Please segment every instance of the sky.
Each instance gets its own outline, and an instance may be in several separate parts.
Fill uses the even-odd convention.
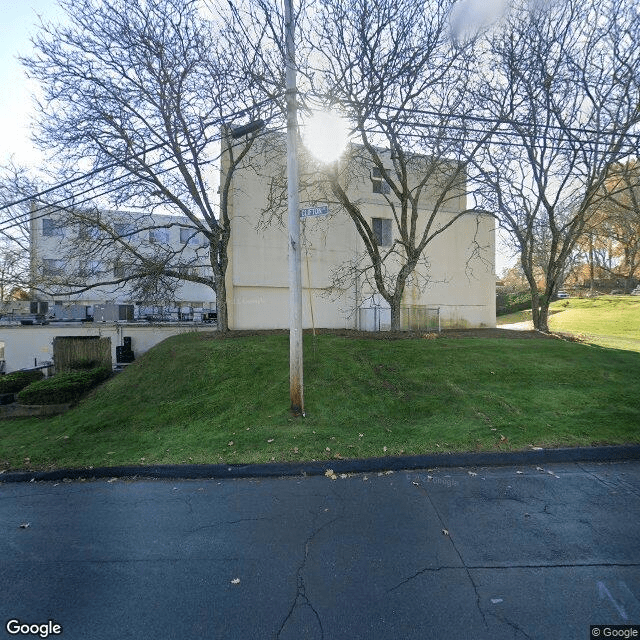
[[[18,164],[36,165],[41,159],[30,141],[29,121],[32,110],[32,89],[16,56],[29,54],[31,50],[30,37],[37,31],[38,15],[54,20],[63,14],[55,0],[0,0],[0,88],[0,164],[5,164],[12,154]]]
[[[59,7],[56,0],[0,0],[0,88],[0,165],[5,165],[12,157],[16,164],[36,168],[42,161],[42,156],[36,149],[30,139],[29,125],[33,106],[32,95],[36,88],[26,77],[17,56],[22,55],[29,55],[32,50],[30,39],[37,31],[40,16],[46,20],[56,21],[62,18],[63,12]],[[473,15],[484,24],[489,23],[498,17],[505,7],[505,0],[462,0],[459,5],[465,21],[469,19],[468,15]],[[496,269],[498,274],[509,260],[501,251],[497,257],[498,262]],[[478,9],[484,5],[483,13]]]

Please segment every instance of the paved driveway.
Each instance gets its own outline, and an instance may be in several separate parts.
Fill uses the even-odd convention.
[[[46,637],[37,630],[65,640],[208,638],[225,640],[306,639],[440,639],[590,638],[590,624],[640,624],[640,462],[584,463],[428,470],[405,472],[265,479],[111,481],[0,484],[0,637]]]

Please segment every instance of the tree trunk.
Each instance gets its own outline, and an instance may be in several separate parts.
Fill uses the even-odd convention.
[[[549,313],[549,300],[545,295],[539,302],[539,307],[537,311],[537,318],[534,322],[534,328],[541,332],[545,333],[549,333],[548,319]]]
[[[390,327],[391,331],[400,331],[401,329],[400,323],[401,315],[401,298],[395,298],[390,301],[391,319],[391,325]]]
[[[225,332],[229,331],[228,316],[228,310],[225,279],[223,275],[216,285],[216,298],[217,320],[217,325],[218,331]]]
[[[217,322],[217,327],[218,331],[225,332],[229,331],[228,311],[226,285],[225,275],[226,269],[216,261],[214,255],[210,255],[210,261],[213,271],[214,283],[216,298]]]

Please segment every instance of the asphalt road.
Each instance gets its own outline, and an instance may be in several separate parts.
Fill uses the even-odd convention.
[[[65,640],[142,639],[303,640],[410,639],[590,639],[590,625],[640,625],[640,461],[616,463],[581,463],[453,469],[288,478],[192,480],[118,480],[0,484],[0,638],[59,637]]]

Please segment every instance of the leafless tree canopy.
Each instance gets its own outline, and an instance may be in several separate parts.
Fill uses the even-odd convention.
[[[534,325],[547,332],[548,303],[561,283],[577,242],[597,207],[609,166],[635,153],[640,115],[640,51],[637,46],[640,30],[637,7],[627,0],[588,1],[569,0],[561,3],[517,5],[505,19],[503,25],[487,38],[488,62],[486,69],[489,81],[480,95],[487,112],[504,123],[477,161],[486,189],[484,193],[486,207],[494,211],[520,252],[521,264],[532,291]],[[543,269],[545,284],[544,297],[539,298],[535,272],[536,264]]]
[[[160,279],[183,279],[208,283],[216,290],[220,328],[226,328],[226,298],[224,284],[230,228],[224,201],[221,209],[217,191],[222,131],[225,127],[267,114],[273,108],[233,71],[235,52],[222,45],[213,15],[198,2],[179,0],[62,0],[69,19],[66,26],[43,24],[34,42],[37,54],[23,61],[30,75],[40,81],[44,93],[40,101],[37,139],[43,147],[53,152],[57,165],[56,179],[73,179],[89,174],[85,180],[74,180],[70,193],[56,193],[58,203],[80,224],[83,217],[95,217],[104,205],[122,208],[138,207],[150,213],[158,211],[180,215],[180,224],[206,237],[209,250],[198,255],[198,264],[186,264],[176,252],[143,256],[131,239],[102,224],[103,237],[116,241],[111,251],[127,253],[127,262],[136,267],[125,276],[160,285]],[[252,136],[234,142],[231,171],[252,143]],[[206,266],[213,271],[213,279],[202,275]]]
[[[401,296],[434,238],[456,222],[457,215],[446,214],[451,199],[467,198],[463,213],[493,214],[520,252],[522,269],[531,287],[535,327],[547,331],[548,302],[560,285],[580,238],[594,220],[610,168],[637,154],[640,113],[640,16],[633,0],[514,1],[501,19],[478,28],[465,24],[465,0],[327,0],[320,3],[297,2],[299,103],[303,113],[313,108],[333,108],[349,120],[354,136],[349,163],[313,167],[301,184],[342,207],[351,217],[366,251],[336,274],[337,278],[363,273],[392,308],[392,327],[398,328]],[[180,279],[203,281],[204,268],[212,270],[221,329],[227,327],[225,276],[231,227],[227,209],[233,174],[261,133],[222,141],[231,126],[261,119],[277,130],[284,112],[284,21],[281,3],[261,0],[214,1],[186,0],[61,0],[69,18],[66,26],[43,24],[35,40],[36,54],[23,62],[42,87],[37,138],[56,162],[55,180],[67,180],[68,191],[57,190],[45,203],[71,212],[79,229],[84,221],[100,228],[99,236],[86,236],[86,247],[101,248],[123,263],[122,281],[137,278],[142,288],[154,291]],[[196,253],[140,251],[132,234],[123,234],[99,217],[104,207],[175,213],[176,221],[207,240]],[[391,246],[380,247],[379,234],[348,190],[353,181],[379,179],[393,225]],[[222,148],[227,148],[229,165],[223,184],[217,185]],[[546,290],[540,300],[533,267],[542,266]],[[282,190],[275,187],[266,206],[275,212]]]

